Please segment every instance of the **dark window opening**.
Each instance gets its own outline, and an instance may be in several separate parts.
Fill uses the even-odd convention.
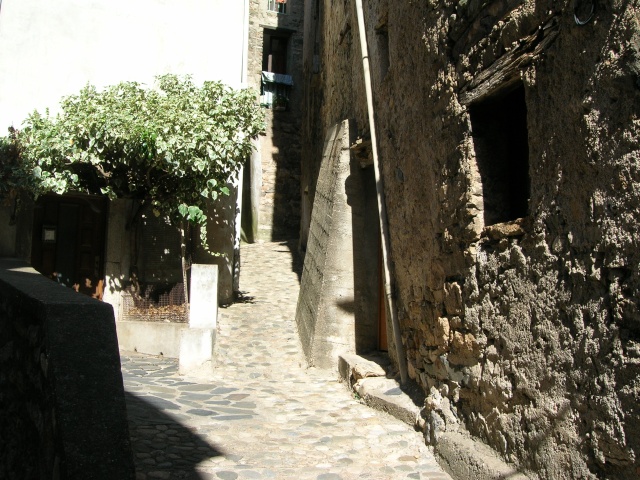
[[[60,195],[48,194],[40,197],[34,207],[33,229],[31,258],[32,266],[42,274],[78,291],[97,298],[102,298],[104,282],[104,258],[106,223],[108,205],[106,198],[86,195]]]
[[[530,192],[528,132],[527,123],[527,113],[524,86],[520,83],[516,88],[472,105],[469,107],[476,159],[482,183],[484,203],[484,216],[485,226],[514,220],[528,215]]]
[[[281,14],[285,14],[286,12],[286,0],[267,0],[267,10]]]
[[[272,34],[266,29],[263,36],[263,60],[262,71],[283,74],[287,73],[288,36],[276,35]]]
[[[287,74],[289,59],[288,45],[290,36],[281,32],[275,30],[265,29],[263,33],[263,53],[262,74],[261,95],[260,102],[262,106],[276,110],[288,110],[291,88],[293,84],[293,78]]]

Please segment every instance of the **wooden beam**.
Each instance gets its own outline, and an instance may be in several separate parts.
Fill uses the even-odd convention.
[[[469,83],[462,88],[459,97],[460,104],[467,105],[489,96],[505,88],[519,80],[521,71],[530,64],[554,41],[559,32],[557,17],[552,17],[533,34],[519,41],[519,45],[498,59],[490,66],[479,74]]]

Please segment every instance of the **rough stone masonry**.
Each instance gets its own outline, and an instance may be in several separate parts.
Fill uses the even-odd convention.
[[[406,358],[409,373],[428,393],[424,412],[429,424],[428,440],[435,443],[441,431],[465,429],[532,476],[542,478],[638,478],[640,446],[640,252],[638,241],[640,194],[640,5],[638,1],[562,0],[439,0],[396,2],[367,0],[364,11],[372,72],[378,143],[389,218],[394,281]],[[303,129],[303,187],[313,197],[325,135],[333,124],[347,118],[354,120],[363,138],[369,134],[354,0],[338,2],[310,1],[305,38],[308,62],[305,67],[307,117]]]

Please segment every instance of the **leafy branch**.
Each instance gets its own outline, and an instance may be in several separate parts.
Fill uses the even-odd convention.
[[[89,84],[77,94],[62,98],[57,116],[35,111],[26,118],[21,131],[10,129],[7,137],[0,138],[0,200],[14,200],[20,191],[26,191],[35,197],[47,193],[83,192],[137,200],[140,206],[150,206],[156,215],[166,215],[180,231],[183,278],[187,300],[185,234],[189,222],[199,226],[202,245],[208,251],[206,205],[229,193],[228,184],[252,150],[252,139],[265,129],[263,114],[256,102],[256,93],[250,90],[233,90],[218,82],[205,82],[199,87],[189,77],[165,75],[157,77],[152,89],[135,82],[125,82],[100,90]]]
[[[77,94],[62,98],[58,115],[42,114],[36,111],[27,117],[21,131],[14,131],[7,137],[0,139],[0,158],[2,162],[0,195],[5,197],[20,187],[37,196],[51,191],[60,194],[72,191],[107,195],[111,198],[132,198],[152,207],[155,213],[167,215],[178,228],[183,220],[199,225],[203,244],[207,249],[205,208],[207,203],[229,193],[227,184],[253,150],[251,140],[264,130],[264,121],[253,90],[232,90],[218,82],[205,82],[199,87],[189,77],[165,75],[157,77],[153,89],[135,82],[124,82],[100,91],[89,84]]]

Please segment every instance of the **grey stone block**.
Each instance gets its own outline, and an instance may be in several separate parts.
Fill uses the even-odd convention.
[[[0,351],[5,353],[0,360],[0,370],[3,374],[3,394],[0,398],[0,438],[11,439],[9,447],[0,449],[0,476],[9,472],[15,478],[29,478],[37,472],[39,478],[90,479],[133,479],[134,474],[115,322],[111,306],[54,283],[15,260],[0,260]],[[26,462],[16,462],[15,458],[22,458]]]

